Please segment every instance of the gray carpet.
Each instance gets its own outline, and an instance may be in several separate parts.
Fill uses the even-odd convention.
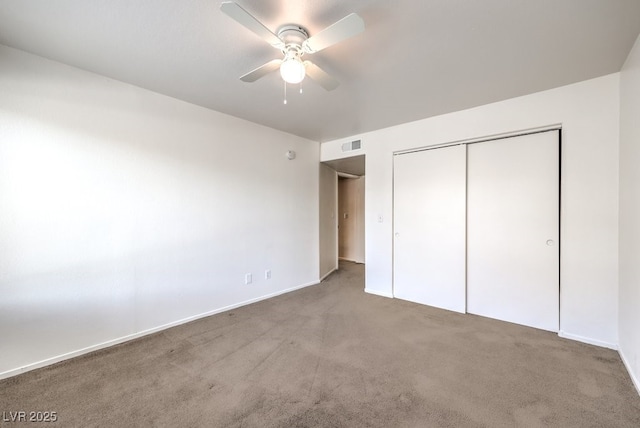
[[[608,427],[640,427],[640,399],[616,352],[560,338],[555,334],[471,315],[463,315],[363,293],[363,265],[342,262],[341,269],[319,285],[187,324],[115,347],[0,381],[0,411],[57,411],[58,423],[44,426],[200,426],[243,427],[432,427],[501,426]],[[25,424],[0,422],[4,426],[20,426]]]

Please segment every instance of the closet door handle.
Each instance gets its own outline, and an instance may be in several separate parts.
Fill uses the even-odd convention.
[[[549,239],[546,241],[546,245],[549,246],[553,246],[555,245],[555,241],[551,239]]]

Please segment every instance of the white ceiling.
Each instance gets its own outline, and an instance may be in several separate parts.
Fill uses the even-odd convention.
[[[328,161],[322,162],[329,166],[333,169],[339,172],[349,174],[349,175],[360,176],[365,175],[366,169],[366,163],[365,156],[363,153],[362,155],[352,156],[344,158]]]
[[[311,36],[351,12],[359,13],[367,25],[364,33],[313,55],[313,61],[342,82],[339,88],[329,93],[306,79],[302,96],[291,90],[287,106],[282,104],[283,84],[277,72],[254,83],[242,83],[237,77],[280,55],[275,49],[221,12],[218,0],[0,0],[0,43],[235,116],[318,141],[326,141],[559,86],[619,71],[640,30],[640,0],[236,0],[274,32],[283,23],[297,23],[307,28]]]

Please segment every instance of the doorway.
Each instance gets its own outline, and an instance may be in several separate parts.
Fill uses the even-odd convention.
[[[323,278],[338,267],[338,260],[346,260],[358,263],[364,263],[366,258],[365,243],[365,154],[323,162],[321,166],[320,199],[320,253],[321,267],[320,278]]]
[[[365,180],[364,176],[356,177],[349,177],[339,174],[338,185],[338,244],[339,250],[338,255],[339,259],[359,263],[364,263],[364,206],[365,202],[364,193],[364,188]]]

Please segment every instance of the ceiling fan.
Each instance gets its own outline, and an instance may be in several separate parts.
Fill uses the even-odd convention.
[[[339,82],[315,64],[307,60],[302,60],[303,55],[318,52],[364,31],[364,23],[361,17],[354,13],[350,14],[316,34],[310,37],[306,29],[299,25],[283,25],[274,33],[239,5],[232,1],[222,2],[220,7],[223,12],[282,52],[284,58],[272,60],[240,77],[243,82],[253,82],[273,71],[280,69],[280,74],[285,82],[293,84],[300,83],[307,75],[326,90],[330,91],[338,87]]]

